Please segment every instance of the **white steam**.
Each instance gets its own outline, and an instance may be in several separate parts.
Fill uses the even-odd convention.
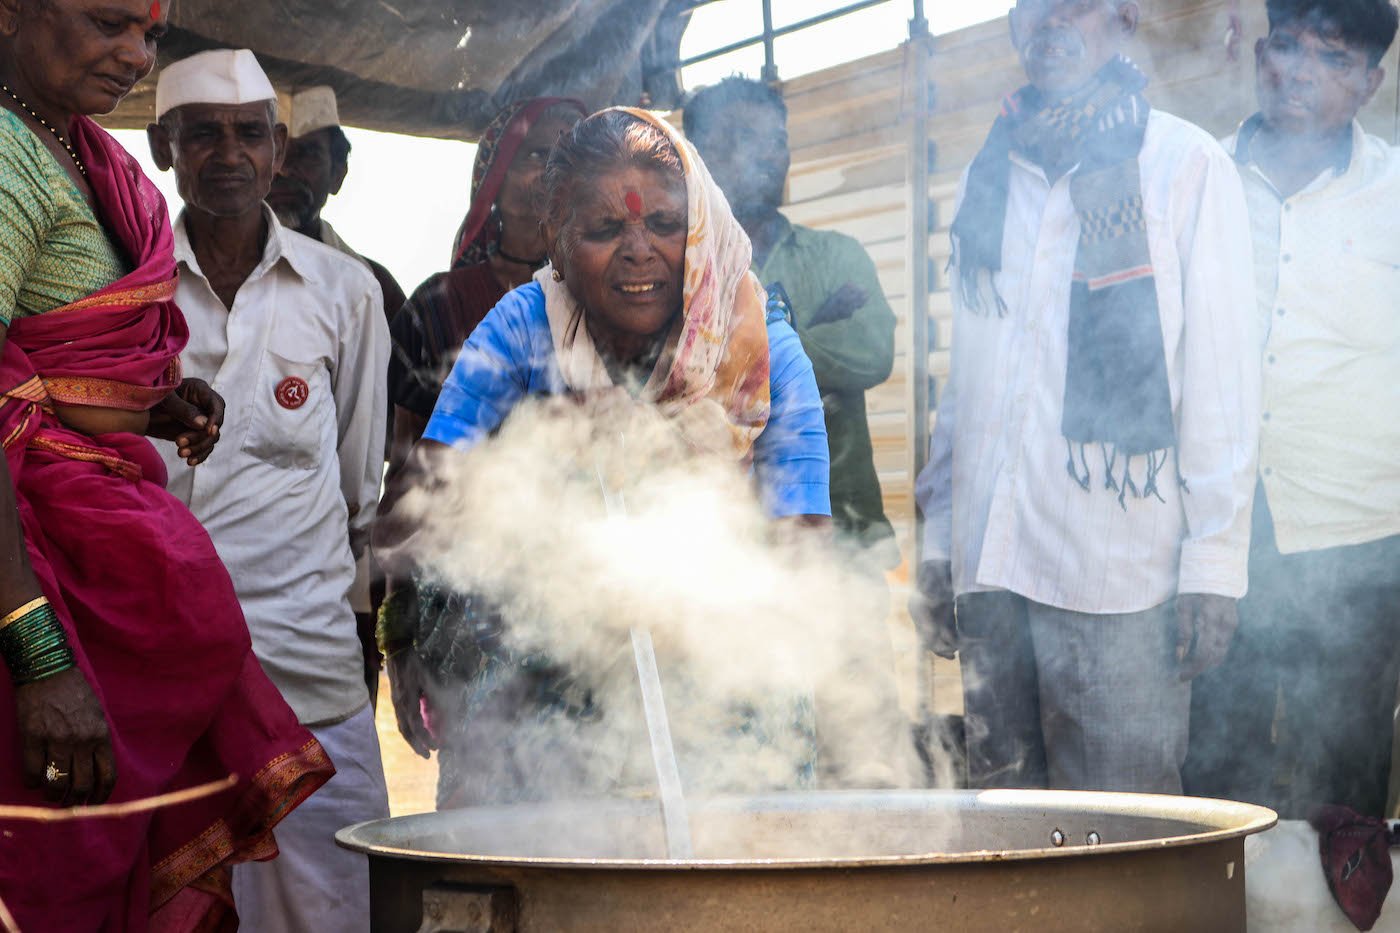
[[[496,782],[524,781],[529,799],[654,793],[656,787],[628,633],[635,627],[651,632],[686,793],[743,792],[811,786],[813,696],[825,770],[839,769],[846,783],[907,783],[911,741],[895,705],[871,702],[892,673],[852,646],[865,637],[884,637],[885,587],[821,542],[780,542],[759,506],[752,477],[733,462],[693,453],[656,411],[617,392],[587,406],[565,399],[523,401],[495,437],[447,461],[443,487],[407,496],[398,508],[422,527],[414,544],[418,563],[460,591],[479,594],[501,607],[507,648],[520,655],[537,654],[568,670],[602,713],[595,719],[556,715],[474,732],[510,748],[472,748],[473,758],[511,760]],[[494,799],[511,799],[513,789],[498,787]]]

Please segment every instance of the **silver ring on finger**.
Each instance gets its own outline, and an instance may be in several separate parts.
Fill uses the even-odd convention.
[[[55,762],[49,762],[44,773],[45,778],[48,783],[55,783],[68,777],[70,773],[60,770]]]

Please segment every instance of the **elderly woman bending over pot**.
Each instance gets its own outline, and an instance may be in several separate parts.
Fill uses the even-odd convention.
[[[546,167],[544,225],[550,262],[531,282],[507,294],[469,337],[445,385],[409,470],[389,490],[377,540],[386,548],[402,544],[414,520],[394,505],[407,487],[458,456],[445,448],[467,449],[487,439],[528,396],[586,396],[619,387],[673,425],[691,446],[731,459],[737,471],[752,470],[764,510],[779,525],[823,529],[829,524],[829,460],[821,403],[810,363],[790,325],[765,312],[764,292],[750,270],[751,244],[695,151],[673,128],[642,110],[612,109],[591,115],[558,141]],[[419,755],[440,747],[439,806],[544,796],[549,790],[531,786],[545,770],[568,776],[571,753],[550,742],[541,762],[521,751],[522,732],[548,708],[586,722],[595,713],[588,698],[565,688],[569,678],[548,670],[524,677],[502,677],[488,645],[462,651],[440,650],[444,632],[396,628],[392,598],[380,622],[401,730]],[[457,620],[443,618],[439,625],[469,640],[482,630],[479,601],[463,596]],[[458,691],[430,689],[455,677],[461,685]]]

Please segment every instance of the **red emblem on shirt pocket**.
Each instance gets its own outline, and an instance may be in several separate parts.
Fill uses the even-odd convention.
[[[276,386],[275,395],[277,402],[283,407],[290,410],[298,409],[307,401],[309,394],[309,385],[304,379],[294,376],[287,376]]]

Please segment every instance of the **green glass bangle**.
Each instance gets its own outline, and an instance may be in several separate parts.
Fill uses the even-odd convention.
[[[376,642],[380,652],[386,656],[414,643],[417,629],[416,590],[410,585],[395,590],[381,604],[376,625]]]
[[[16,686],[28,684],[56,674],[75,666],[75,660],[64,630],[50,606],[46,604],[29,613],[0,631],[0,655],[4,658]]]

